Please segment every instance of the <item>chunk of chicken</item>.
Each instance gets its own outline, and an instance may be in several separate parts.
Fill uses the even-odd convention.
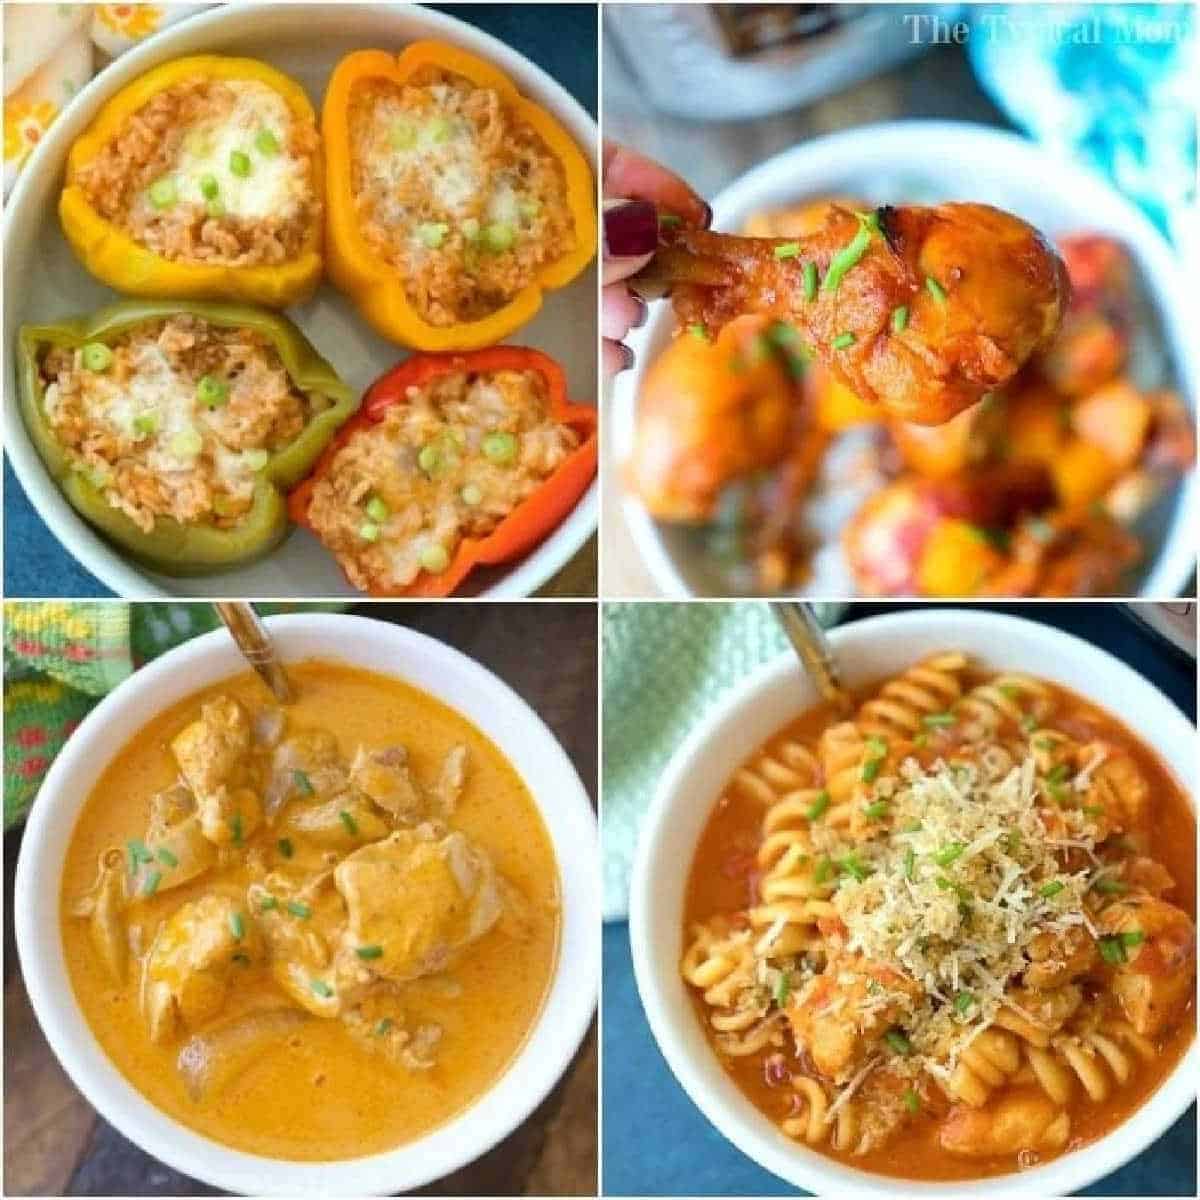
[[[1131,756],[1104,742],[1092,742],[1080,747],[1079,762],[1081,767],[1095,760],[1097,756],[1103,756],[1103,761],[1091,774],[1089,787],[1082,803],[1090,807],[1103,808],[1107,826],[1112,833],[1144,827],[1149,814],[1150,793],[1149,786],[1137,764]]]
[[[201,801],[223,787],[236,783],[251,743],[251,725],[245,709],[237,700],[226,696],[218,696],[203,705],[198,719],[187,726],[172,740],[171,749],[185,781],[196,797]]]
[[[832,206],[822,228],[800,241],[736,237],[684,228],[663,230],[663,247],[633,286],[652,291],[670,283],[674,307],[682,325],[699,322],[717,330],[740,314],[755,313],[793,322],[806,341],[856,395],[894,417],[926,424],[941,424],[1008,382],[1033,354],[1049,344],[1059,329],[1069,297],[1068,275],[1055,250],[1034,228],[1009,213],[981,204],[953,203],[934,206],[878,207],[867,221],[850,211]],[[814,266],[822,284],[813,294],[805,285],[805,272]],[[906,322],[893,325],[893,315],[900,306],[906,308]],[[836,260],[851,261],[847,269],[830,270]]]
[[[832,958],[823,973],[805,985],[786,1012],[798,1048],[807,1052],[821,1075],[839,1082],[849,1077],[859,1067],[875,1041],[902,1019],[904,998],[918,999],[922,994],[919,985],[898,972],[860,957],[848,955]],[[887,1003],[866,1007],[868,998],[883,997]]]
[[[1136,893],[1119,900],[1102,910],[1097,923],[1103,935],[1120,939],[1124,961],[1117,964],[1111,985],[1128,1019],[1138,1034],[1153,1037],[1176,1022],[1192,993],[1196,967],[1196,929],[1188,915],[1172,904],[1146,893]]]
[[[185,785],[178,783],[152,796],[151,813],[144,839],[152,861],[140,864],[131,885],[133,894],[141,894],[149,871],[156,871],[159,877],[154,893],[158,894],[192,881],[206,872],[215,862],[216,852],[213,842],[203,835],[196,798]]]
[[[160,926],[146,960],[142,992],[142,1005],[152,1041],[166,1043],[176,1032],[180,1023],[191,1028],[213,1018],[223,1008],[234,969],[238,969],[239,957],[248,965],[263,958],[262,938],[253,920],[238,901],[224,895],[208,894],[182,905]]]
[[[492,864],[487,854],[458,832],[439,838],[425,827],[397,831],[384,841],[361,848],[342,861],[334,871],[334,881],[347,906],[349,917],[338,958],[349,974],[376,977],[402,983],[445,968],[457,952],[489,931],[501,915],[501,901]]]
[[[1097,953],[1094,941],[1083,927],[1073,927],[1062,933],[1043,932],[1036,935],[1025,949],[1031,965],[1024,972],[1024,982],[1027,988],[1041,990],[1057,989],[1088,972],[1096,961]]]
[[[124,913],[127,902],[126,884],[129,877],[124,856],[120,850],[113,848],[104,852],[100,857],[96,882],[84,893],[76,898],[71,905],[71,915],[88,919],[90,936],[95,949],[113,981],[120,984],[124,981],[129,954],[129,942]]]
[[[398,820],[417,821],[424,815],[424,798],[411,774],[407,751],[403,746],[394,746],[383,750],[369,751],[362,747],[358,748],[350,768],[350,781],[352,786],[369,798],[372,802]]]
[[[1053,1101],[1041,1094],[1020,1092],[1002,1095],[997,1101],[982,1108],[954,1106],[940,1126],[939,1141],[944,1150],[961,1157],[974,1158],[1015,1155],[1023,1151],[1057,1152],[1064,1148],[1070,1136],[1070,1118]]]
[[[390,828],[363,796],[348,792],[323,802],[298,802],[289,807],[283,822],[283,828],[322,846],[348,850],[365,843],[386,837]]]

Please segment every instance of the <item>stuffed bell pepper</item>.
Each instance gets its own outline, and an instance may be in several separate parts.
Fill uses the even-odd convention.
[[[314,112],[301,86],[270,66],[253,59],[208,55],[179,59],[155,68],[116,94],[72,147],[59,210],[64,234],[87,270],[117,291],[138,296],[248,301],[281,308],[310,296],[322,274],[323,169]]]
[[[327,90],[321,118],[327,170],[327,250],[331,278],[382,336],[417,349],[436,351],[472,349],[496,343],[527,323],[541,307],[543,291],[565,286],[587,266],[596,251],[595,189],[590,166],[572,139],[551,115],[528,99],[497,68],[451,45],[428,41],[411,44],[398,58],[377,49],[354,52],[339,62]]]
[[[356,405],[355,397],[294,325],[279,315],[247,306],[187,301],[125,301],[78,320],[20,329],[18,371],[23,417],[38,451],[73,507],[141,562],[170,575],[202,574],[258,558],[280,541],[288,528],[284,493],[304,476]]]
[[[597,466],[596,415],[593,407],[568,403],[562,368],[538,351],[504,345],[463,355],[416,355],[380,379],[368,392],[361,412],[341,430],[309,478],[288,498],[292,520],[310,529],[335,556],[351,584],[373,595],[439,597],[451,594],[476,566],[508,562],[532,548],[564,519],[588,487]]]

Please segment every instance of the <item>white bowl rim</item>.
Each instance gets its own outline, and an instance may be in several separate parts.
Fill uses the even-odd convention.
[[[1185,401],[1200,405],[1200,346],[1188,332],[1197,326],[1200,305],[1183,264],[1148,218],[1101,176],[1083,166],[1056,158],[1050,151],[1017,132],[972,122],[915,118],[869,124],[826,134],[779,152],[739,176],[713,198],[714,228],[726,223],[769,187],[769,181],[788,170],[798,170],[805,181],[802,192],[821,163],[830,171],[864,157],[890,153],[897,157],[937,145],[940,157],[949,160],[996,154],[1012,158],[1015,169],[1037,178],[1039,168],[1051,162],[1056,176],[1077,193],[1095,196],[1113,213],[1120,213],[1123,232],[1144,262],[1144,283],[1167,331]],[[1182,596],[1197,567],[1193,530],[1200,503],[1200,473],[1194,468],[1180,479],[1174,515],[1154,562],[1139,586],[1138,595],[1149,597]],[[672,316],[661,304],[630,340],[637,354],[634,369],[615,381],[610,434],[619,461],[628,457],[641,382],[651,360],[647,354]],[[637,498],[622,488],[621,507],[642,562],[665,598],[696,596],[676,564],[652,516]]]
[[[560,877],[562,924],[558,955],[548,994],[526,1039],[489,1089],[445,1123],[392,1150],[356,1159],[322,1162],[283,1160],[235,1150],[185,1127],[140,1094],[104,1052],[81,1012],[66,970],[58,923],[56,883],[53,938],[45,938],[44,909],[37,908],[38,880],[46,870],[61,878],[61,856],[46,869],[47,842],[58,836],[65,852],[81,805],[104,768],[127,740],[104,737],[110,722],[136,707],[144,714],[131,722],[134,730],[175,700],[246,668],[225,631],[219,629],[190,640],[148,663],[111,692],[88,714],[53,762],[26,825],[17,866],[14,905],[16,941],[29,998],[48,1042],[80,1093],[124,1136],[176,1170],[234,1192],[246,1194],[382,1195],[416,1188],[443,1177],[481,1156],[521,1124],[564,1074],[587,1031],[598,1003],[600,892],[596,819],[582,782],[558,740],[531,707],[504,681],[461,651],[410,628],[359,616],[320,612],[270,616],[265,623],[285,657],[337,660],[411,680],[398,668],[370,661],[367,646],[449,680],[442,693],[425,682],[412,683],[457,711],[495,741],[495,737],[448,694],[469,679],[475,708],[490,707],[521,730],[521,745],[500,748],[510,760],[527,753],[540,761],[536,778],[521,770],[551,839]],[[83,778],[67,827],[56,826],[66,781]],[[343,637],[364,647],[347,655],[340,648]]]
[[[1196,1100],[1196,1078],[1200,1068],[1200,1043],[1196,1037],[1169,1075],[1135,1112],[1108,1134],[1077,1151],[1021,1173],[974,1180],[941,1183],[886,1176],[848,1167],[782,1135],[755,1108],[749,1117],[733,1111],[707,1089],[683,1033],[699,1029],[690,1004],[678,1005],[667,989],[679,985],[677,964],[658,953],[651,937],[652,916],[668,905],[679,918],[680,897],[664,897],[666,890],[657,870],[672,815],[683,804],[697,805],[696,793],[688,794],[693,762],[717,731],[732,725],[765,694],[785,681],[809,688],[795,656],[789,650],[757,668],[700,719],[665,769],[640,831],[631,884],[629,930],[635,977],[643,1009],[659,1049],[679,1084],[711,1124],[750,1160],[784,1180],[819,1195],[849,1194],[869,1196],[1038,1195],[1068,1195],[1116,1170],[1150,1147]],[[1196,814],[1194,747],[1196,730],[1174,703],[1146,678],[1107,651],[1053,626],[990,610],[921,608],[858,619],[829,631],[834,648],[845,653],[888,637],[903,643],[906,632],[925,632],[940,625],[947,646],[968,626],[992,639],[986,656],[1003,660],[1006,631],[1053,643],[1060,660],[1087,661],[1106,671],[1106,695],[1122,697],[1117,717],[1150,746],[1179,778],[1162,747],[1171,743],[1193,747],[1177,761],[1189,767],[1180,783]],[[713,802],[729,775],[700,784]],[[795,707],[797,715],[816,701],[810,696]],[[685,880],[695,847],[686,852]],[[1153,714],[1134,721],[1140,706]],[[1083,695],[1107,710],[1107,700]],[[1056,677],[1048,658],[1044,678]]]
[[[53,158],[65,162],[69,145],[111,95],[153,67],[178,55],[176,45],[194,42],[199,32],[250,31],[259,13],[294,10],[299,17],[313,5],[262,0],[243,0],[235,5],[223,5],[191,15],[144,40],[100,72],[69,101],[26,163],[4,208],[2,227],[5,248],[35,178]],[[15,399],[11,396],[3,406],[4,448],[27,499],[69,555],[119,597],[175,599],[188,593],[185,587],[169,588],[101,536],[69,503],[55,485],[30,439]],[[599,125],[577,100],[540,66],[483,29],[421,5],[348,3],[322,6],[394,13],[428,25],[422,36],[447,38],[497,64],[526,93],[532,80],[541,94],[550,97],[549,109],[569,130],[598,176]],[[588,489],[558,526],[478,597],[520,598],[532,595],[572,559],[598,527],[599,480],[593,479]],[[396,345],[397,362],[416,351]],[[16,390],[10,377],[0,394]],[[192,46],[185,53],[202,53],[202,49]],[[114,291],[113,301],[124,298]]]

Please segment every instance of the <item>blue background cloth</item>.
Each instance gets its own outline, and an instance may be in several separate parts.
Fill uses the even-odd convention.
[[[633,975],[627,925],[623,922],[605,926],[603,946],[603,1189],[608,1195],[788,1195],[796,1190],[752,1162],[730,1144],[694,1106],[665,1063],[645,1019]],[[1196,714],[1194,664],[1133,623],[1116,605],[1105,603],[976,606],[1041,620],[1095,643],[1126,662],[1165,692],[1193,722]],[[1123,1168],[1088,1188],[1081,1195],[1196,1196],[1196,1108],[1194,1104],[1162,1138]],[[855,604],[847,612],[848,621],[915,605]],[[946,640],[954,641],[951,626]]]
[[[597,7],[592,4],[512,5],[430,5],[435,8],[489,33],[538,64],[595,117],[597,113]],[[30,503],[6,459],[4,465],[5,553],[5,593],[9,598],[112,596],[109,591],[62,547]],[[8,354],[4,356],[6,370],[10,368]],[[16,403],[10,392],[9,403]]]

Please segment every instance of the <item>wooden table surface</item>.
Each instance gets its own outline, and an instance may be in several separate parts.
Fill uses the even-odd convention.
[[[103,1120],[77,1092],[47,1046],[26,997],[14,943],[11,899],[21,833],[18,829],[5,836],[4,1155],[6,1195],[215,1195],[214,1189],[178,1173],[142,1152]],[[458,648],[503,678],[534,708],[559,738],[596,804],[597,758],[597,615],[594,603],[525,603],[507,604],[466,603],[361,605],[355,612],[408,625]],[[597,1192],[597,1051],[594,1025],[570,1069],[544,1102],[509,1138],[462,1170],[420,1191],[427,1195],[588,1195]],[[53,914],[48,914],[47,931],[54,930]]]

